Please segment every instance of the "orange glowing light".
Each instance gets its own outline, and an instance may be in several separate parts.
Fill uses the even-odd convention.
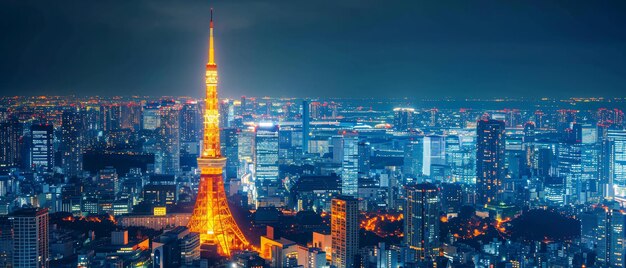
[[[214,54],[212,9],[211,16],[209,46],[209,56],[205,74],[206,92],[204,118],[204,130],[202,155],[198,160],[198,166],[201,173],[200,184],[194,209],[188,225],[190,231],[200,233],[201,244],[217,245],[218,253],[223,256],[230,256],[233,250],[251,249],[250,245],[235,221],[230,211],[224,189],[222,174],[226,159],[221,154],[219,131],[219,112],[217,90],[218,77]]]
[[[494,227],[502,234],[506,234],[506,232],[507,232],[505,227],[506,223],[510,222],[511,220],[511,218],[507,217],[508,218],[500,219],[496,219],[496,221]]]
[[[404,219],[404,214],[365,214],[365,218],[360,222],[360,228],[369,231],[373,232],[377,235],[381,237],[386,237],[391,236],[402,237],[403,235],[402,231],[397,231],[392,233],[388,233],[381,228],[382,222],[397,222]]]

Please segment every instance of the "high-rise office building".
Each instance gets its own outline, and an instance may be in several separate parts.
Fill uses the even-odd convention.
[[[87,105],[79,111],[80,116],[82,119],[83,130],[82,137],[85,148],[89,148],[95,146],[102,141],[103,135],[103,130],[104,124],[102,119],[101,106],[93,104]],[[58,167],[62,162],[60,163],[55,163]],[[62,121],[58,123],[62,126]]]
[[[604,188],[602,182],[598,180],[600,169],[600,156],[602,147],[598,137],[598,130],[596,127],[589,124],[582,125],[581,156],[581,185],[579,193],[578,192],[580,202],[600,202]]]
[[[505,169],[505,126],[503,121],[493,120],[482,120],[478,121],[477,130],[476,172],[476,202],[479,204],[486,204],[494,202],[498,200],[506,170]]]
[[[626,251],[626,215],[623,211],[611,208],[603,205],[596,209],[594,215],[597,221],[594,229],[595,237],[595,251],[597,255],[596,260],[601,267],[625,267],[626,264],[624,254]]]
[[[412,108],[396,108],[392,111],[394,111],[394,129],[400,131],[405,131],[410,130],[414,128],[414,118],[415,110]]]
[[[476,162],[475,157],[476,157],[475,148],[474,137],[467,135],[448,135],[445,142],[446,164],[451,168],[451,180],[454,182],[459,182],[467,184],[474,184],[476,175],[475,166]]]
[[[122,110],[119,104],[108,104],[106,105],[101,105],[100,109],[103,127],[102,129],[105,131],[112,131],[120,129],[122,121]]]
[[[576,124],[572,125],[577,128],[567,128],[568,136],[563,138],[563,140],[558,144],[556,152],[557,164],[556,175],[564,179],[565,187],[566,203],[575,203],[579,200],[577,194],[580,190],[581,184],[581,175],[582,171],[581,160],[581,146],[582,148],[580,133],[578,133],[580,129],[580,125]]]
[[[626,267],[626,256],[624,256],[626,251],[626,212],[619,210],[613,210],[612,212],[609,231],[610,235],[610,262],[609,260],[610,267]]]
[[[23,135],[22,130],[22,124],[16,120],[11,120],[7,122],[0,123],[0,168],[7,167],[14,167],[18,166],[21,162],[21,155],[22,139]]]
[[[428,135],[423,138],[423,157],[422,174],[425,176],[431,176],[431,167],[434,165],[445,165],[446,156],[445,151],[445,141],[443,136],[437,135]]]
[[[505,139],[505,166],[507,169],[510,177],[516,179],[520,177],[524,174],[524,168],[526,167],[525,160],[526,162],[523,140],[523,135],[510,133],[507,133]]]
[[[53,134],[54,130],[52,125],[46,124],[41,124],[37,125],[32,125],[30,129],[31,137],[32,141],[31,144],[31,157],[30,166],[35,170],[40,170],[48,172],[52,171],[54,165],[53,160]]]
[[[240,99],[240,106],[241,112],[239,112],[243,115],[250,113],[249,102],[247,97],[246,96],[242,96]]]
[[[201,138],[202,117],[200,111],[199,106],[197,102],[186,102],[182,107],[180,114],[181,115],[180,122],[180,136],[181,142],[198,142]]]
[[[311,118],[313,118],[317,120],[323,119],[334,118],[338,115],[338,107],[337,103],[333,102],[327,103],[329,102],[319,102],[315,101],[317,102],[311,102],[309,106],[310,108],[310,114]]]
[[[566,203],[575,203],[598,202],[602,192],[602,187],[597,179],[600,171],[599,160],[601,146],[598,145],[597,128],[590,125],[585,125],[574,123],[567,131],[567,136],[558,144],[556,152],[557,164],[556,175],[565,179]]]
[[[608,141],[610,147],[605,150],[610,156],[604,158],[608,160],[610,167],[606,167],[611,169],[611,174],[614,193],[617,196],[626,196],[626,130],[609,130],[607,134]]]
[[[431,108],[433,109],[429,109],[428,111],[430,115],[428,126],[433,127],[434,127],[438,126],[440,114],[439,115],[439,110],[436,108]]]
[[[616,188],[614,182],[614,167],[615,161],[614,162],[615,153],[615,140],[611,138],[608,138],[608,135],[603,135],[600,139],[598,146],[599,146],[598,164],[599,174],[599,183],[601,184],[603,196],[606,198],[613,198]],[[609,133],[605,131],[607,134]]]
[[[415,178],[422,176],[423,166],[423,160],[424,142],[423,137],[419,136],[415,136],[405,145],[403,173],[406,177]]]
[[[161,117],[160,121],[160,125],[157,129],[157,149],[155,155],[155,173],[160,174],[167,174],[176,175],[180,170],[180,105],[173,103],[165,103],[160,107],[159,112]]]
[[[442,211],[446,213],[458,213],[464,203],[463,196],[463,187],[458,183],[442,183],[439,188],[440,194],[440,198]]]
[[[405,231],[405,241],[410,248],[415,252],[415,260],[423,260],[428,256],[436,256],[436,252],[439,246],[439,222],[440,202],[438,194],[439,192],[438,188],[431,184],[427,183],[412,185],[406,187],[406,204],[404,225]]]
[[[343,160],[344,148],[343,144],[344,140],[343,136],[339,135],[335,135],[329,138],[329,151],[332,152],[332,163],[335,164],[341,164]]]
[[[236,128],[222,128],[220,137],[221,141],[221,146],[223,149],[223,155],[227,158],[226,163],[224,170],[224,177],[227,181],[233,178],[238,178],[239,160],[238,153],[238,138],[240,131]]]
[[[13,239],[12,224],[7,215],[0,215],[0,267],[11,267],[13,260],[13,254],[12,256],[13,248]],[[0,194],[4,195],[7,193],[0,188]],[[1,180],[0,184],[2,184]]]
[[[159,110],[160,105],[157,103],[147,103],[143,109],[142,114],[142,129],[147,130],[156,130],[160,125],[161,118]]]
[[[557,111],[556,118],[557,122],[556,124],[556,128],[559,133],[563,133],[564,132],[569,128],[572,123],[576,122],[578,111],[578,110],[561,109]]]
[[[369,175],[371,167],[371,160],[372,148],[370,143],[365,141],[360,141],[358,144],[358,177],[360,178],[364,178],[369,177]]]
[[[356,259],[359,247],[358,238],[359,231],[358,216],[358,200],[351,196],[338,196],[331,201],[331,228],[332,250],[332,264],[339,268],[354,268],[356,263]]]
[[[255,176],[258,181],[267,181],[278,182],[279,178],[279,165],[278,161],[279,151],[279,128],[276,124],[268,122],[262,122],[256,127],[255,148]]]
[[[308,154],[308,150],[310,135],[310,114],[309,109],[310,109],[308,100],[307,102],[305,99],[302,103],[302,131],[303,135],[302,142],[302,150],[304,154]]]
[[[292,165],[301,160],[302,152],[302,136],[303,134],[301,128],[296,128],[292,126],[288,126],[286,127],[282,127],[279,131],[279,164],[284,165]]]
[[[13,231],[13,267],[21,267],[44,268],[49,267],[49,221],[47,209],[33,209],[22,209],[14,212],[10,217],[12,221]]]
[[[232,125],[233,114],[232,116],[233,110],[233,108],[231,100],[226,99],[219,101],[219,110],[220,118],[219,122],[220,124],[220,128],[230,128],[235,126]]]
[[[76,108],[68,108],[62,112],[61,127],[62,132],[61,135],[61,140],[62,164],[63,169],[66,176],[71,177],[79,175],[82,171],[82,162],[84,146],[82,133],[83,129],[83,125],[82,118]]]
[[[128,129],[134,131],[140,130],[141,112],[141,105],[135,102],[129,102],[125,103],[121,106],[121,119],[120,128],[124,129]]]
[[[192,266],[194,262],[200,259],[200,235],[194,232],[190,232],[184,236],[180,239],[181,261],[184,265]]]
[[[593,226],[592,232],[594,236],[593,237],[593,242],[595,246],[596,262],[601,265],[607,266],[611,258],[610,255],[610,234],[609,234],[612,211],[607,207],[597,207],[592,213],[592,219],[589,225]]]
[[[342,181],[341,194],[356,197],[358,196],[359,166],[359,138],[357,134],[345,134],[343,137],[343,147],[342,173],[341,175]]]
[[[237,137],[238,157],[240,165],[238,172],[238,178],[247,173],[253,173],[254,169],[253,165],[256,153],[255,150],[255,145],[256,131],[252,128],[247,128],[241,130]]]
[[[99,171],[97,179],[97,184],[98,186],[97,191],[100,199],[114,199],[116,195],[119,191],[119,185],[120,185],[117,172],[115,168],[111,167],[107,167],[104,169]]]

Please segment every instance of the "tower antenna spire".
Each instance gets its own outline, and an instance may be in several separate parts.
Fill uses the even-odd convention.
[[[214,47],[213,34],[214,25],[213,20],[213,8],[211,8],[210,11],[210,31],[209,46],[209,50],[208,54],[209,54],[208,64],[213,65],[215,65]]]

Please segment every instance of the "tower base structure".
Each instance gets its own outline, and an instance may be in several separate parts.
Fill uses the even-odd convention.
[[[200,244],[216,246],[219,255],[226,256],[230,256],[233,250],[241,250],[249,248],[249,244],[234,219],[229,207],[224,188],[224,183],[222,177],[222,171],[227,158],[198,158],[198,167],[200,168],[201,174],[198,193],[194,209],[190,220],[188,224],[190,231],[200,233]]]

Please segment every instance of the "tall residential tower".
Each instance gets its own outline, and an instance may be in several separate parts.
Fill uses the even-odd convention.
[[[477,138],[476,167],[477,176],[476,181],[476,202],[482,205],[491,203],[495,203],[498,199],[502,189],[503,180],[505,176],[505,125],[503,121],[493,120],[479,120],[477,127]]]
[[[349,268],[358,267],[357,263],[355,262],[359,248],[358,242],[359,238],[358,207],[358,200],[351,196],[347,196],[343,195],[332,199],[331,210],[331,226],[332,248],[332,264],[338,268]]]

